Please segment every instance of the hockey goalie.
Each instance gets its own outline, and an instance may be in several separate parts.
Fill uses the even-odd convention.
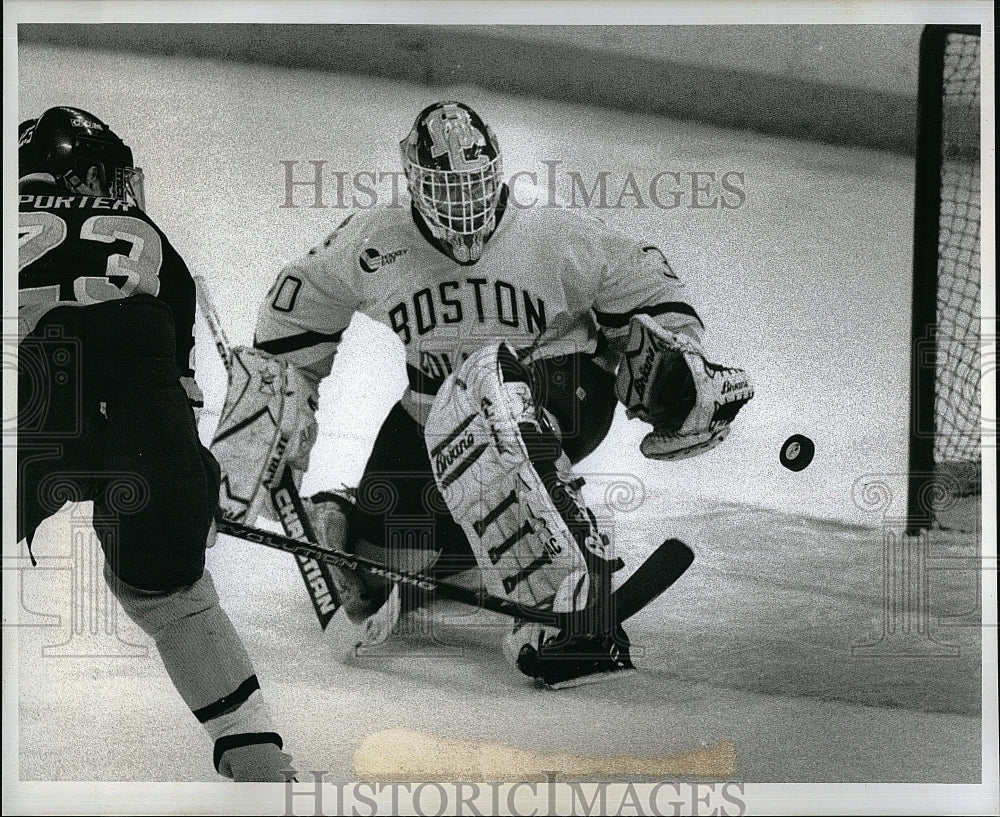
[[[278,513],[269,486],[285,467],[298,485],[309,463],[319,382],[329,375],[344,331],[357,311],[391,328],[404,350],[409,387],[384,420],[356,492],[323,491],[304,503],[319,543],[397,568],[430,573],[439,578],[473,567],[491,594],[534,609],[583,613],[602,625],[574,632],[521,621],[501,646],[513,667],[546,687],[559,687],[616,677],[632,669],[629,639],[621,623],[604,614],[621,561],[585,500],[583,483],[573,468],[606,438],[618,406],[650,428],[639,448],[647,459],[670,460],[697,455],[721,443],[754,391],[743,369],[711,363],[702,349],[702,321],[684,296],[684,286],[656,244],[631,238],[574,209],[513,207],[502,174],[500,147],[491,128],[468,105],[447,100],[424,108],[399,146],[411,201],[409,209],[378,207],[352,214],[319,244],[281,271],[260,309],[253,348],[235,349],[228,396],[212,449],[226,474],[220,499],[226,514],[245,517]],[[389,581],[336,569],[332,575],[344,613],[357,623],[392,622],[399,611],[427,599],[404,599]]]

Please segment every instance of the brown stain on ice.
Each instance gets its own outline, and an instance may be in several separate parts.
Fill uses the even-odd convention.
[[[732,741],[725,740],[689,751],[653,757],[622,755],[593,756],[564,752],[545,752],[504,744],[444,737],[414,730],[395,729],[376,732],[366,737],[355,753],[353,762],[355,775],[359,780],[378,782],[518,781],[546,780],[546,774],[554,772],[565,778],[632,777],[672,778],[681,777],[732,778],[737,768],[736,748]]]

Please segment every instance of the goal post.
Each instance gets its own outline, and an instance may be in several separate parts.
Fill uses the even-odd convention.
[[[980,236],[980,26],[929,25],[924,28],[920,44],[913,256],[911,402],[907,523],[912,532],[939,524],[942,511],[958,504],[959,497],[977,497],[981,493]]]

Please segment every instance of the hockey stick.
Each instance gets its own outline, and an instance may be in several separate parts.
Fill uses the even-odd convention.
[[[298,553],[297,563],[315,613],[322,629],[326,629],[340,605],[329,566]],[[289,469],[286,464],[271,488],[271,499],[288,536],[303,536],[314,542],[316,538],[295,486]],[[194,279],[199,307],[212,335],[217,350],[228,372],[232,359],[231,347],[203,276],[195,273]]]
[[[201,274],[191,274],[195,283],[198,305],[208,326],[218,352],[227,371],[231,364],[231,346],[225,333],[222,324],[207,287],[207,283]]]
[[[555,612],[519,605],[507,599],[437,579],[425,574],[391,569],[377,562],[305,541],[249,526],[226,518],[216,518],[219,532],[244,540],[337,566],[348,571],[361,571],[390,581],[433,592],[442,597],[507,616],[555,626],[576,633],[592,632],[600,623],[593,621],[593,611]],[[615,621],[625,621],[647,606],[682,576],[694,560],[694,554],[686,544],[673,538],[664,541],[610,597],[608,609]]]

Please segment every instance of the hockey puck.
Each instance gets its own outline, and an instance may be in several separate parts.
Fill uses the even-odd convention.
[[[813,441],[804,435],[797,434],[789,437],[781,447],[779,459],[782,465],[792,471],[800,471],[806,468],[812,460],[815,452],[815,447]]]

